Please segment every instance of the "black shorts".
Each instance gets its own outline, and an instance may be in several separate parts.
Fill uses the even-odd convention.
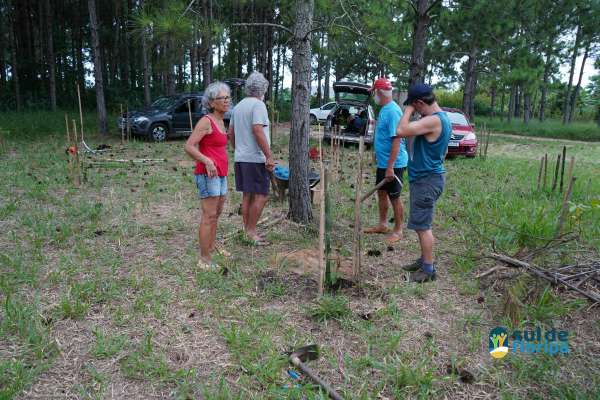
[[[379,190],[386,191],[390,199],[394,199],[399,197],[401,192],[402,186],[400,182],[404,182],[403,177],[405,170],[405,168],[394,168],[394,174],[398,177],[400,181],[399,183],[397,179],[395,179],[385,185]],[[376,184],[385,179],[386,169],[382,168],[377,168],[376,175]]]
[[[269,174],[264,163],[240,162],[235,162],[235,177],[236,191],[247,193],[251,193],[267,195],[269,194],[270,182]]]

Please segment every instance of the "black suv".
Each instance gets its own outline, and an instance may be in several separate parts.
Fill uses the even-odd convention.
[[[128,123],[133,135],[145,137],[158,142],[174,137],[189,136],[191,132],[188,105],[188,100],[191,108],[192,123],[194,127],[200,118],[207,114],[207,110],[202,105],[203,92],[194,92],[160,97],[153,102],[150,107],[125,113],[117,120],[118,130],[127,129]],[[245,84],[245,80],[236,78],[224,80],[230,87],[233,93]],[[234,103],[232,102],[230,109],[224,116],[225,127],[228,126]]]

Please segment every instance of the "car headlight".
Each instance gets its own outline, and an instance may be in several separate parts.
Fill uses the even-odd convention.
[[[139,117],[134,118],[133,122],[137,124],[141,124],[146,122],[150,120],[149,119],[145,117],[141,116]]]
[[[473,133],[469,133],[464,136],[463,140],[476,140],[476,135]]]

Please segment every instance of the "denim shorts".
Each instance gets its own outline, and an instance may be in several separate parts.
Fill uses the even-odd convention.
[[[199,198],[202,199],[212,197],[225,196],[228,190],[227,183],[227,177],[215,177],[211,178],[204,174],[200,174],[195,176],[196,183],[198,190]]]
[[[445,178],[444,174],[432,174],[420,178],[410,183],[410,205],[409,220],[407,228],[418,231],[425,231],[431,229],[434,211],[436,202],[442,193],[445,185]]]

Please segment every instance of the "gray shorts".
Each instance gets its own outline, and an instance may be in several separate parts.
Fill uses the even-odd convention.
[[[407,228],[418,231],[425,231],[431,229],[433,216],[436,202],[442,193],[445,185],[445,174],[431,174],[410,183],[410,208],[409,219]]]

